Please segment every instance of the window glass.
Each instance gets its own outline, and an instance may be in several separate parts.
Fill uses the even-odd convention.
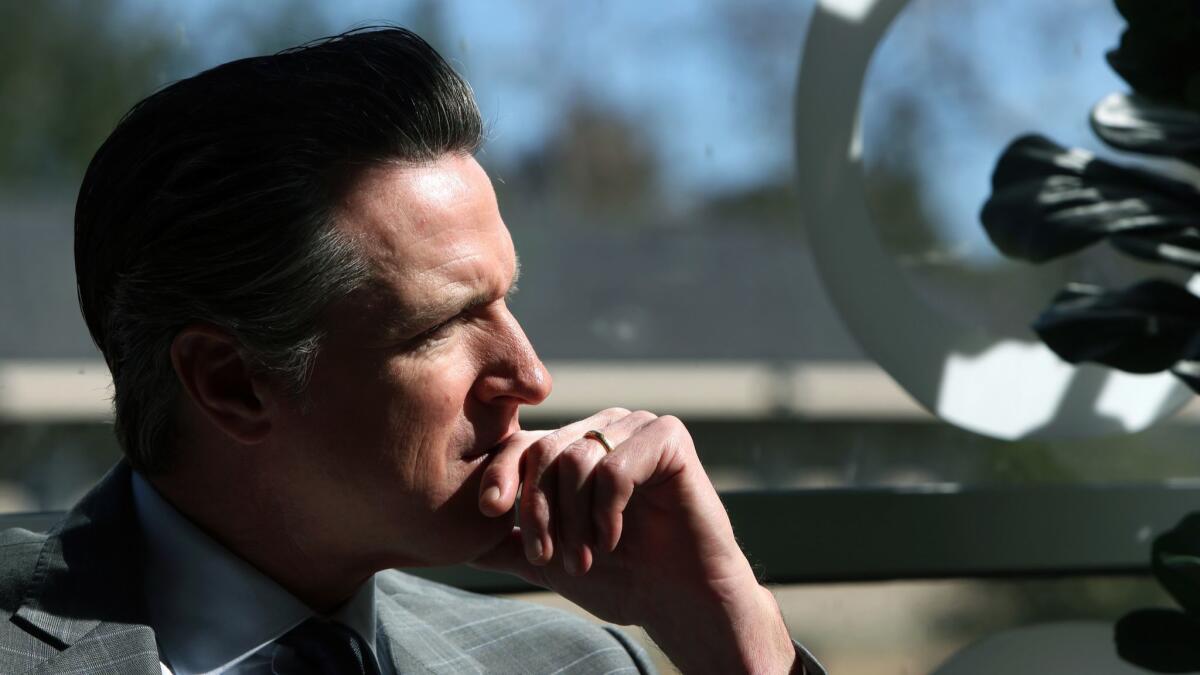
[[[279,49],[361,25],[393,21],[427,37],[470,80],[489,126],[489,141],[478,157],[491,176],[524,266],[514,311],[555,377],[556,391],[543,406],[523,413],[526,426],[550,428],[614,404],[676,414],[686,420],[713,480],[723,490],[994,486],[1124,482],[1185,483],[1200,477],[1196,406],[1143,432],[1084,439],[1002,441],[952,426],[925,411],[859,348],[821,285],[797,193],[792,130],[797,67],[815,0],[716,0],[705,2],[502,2],[407,0],[154,2],[150,0],[0,2],[0,6],[0,252],[0,512],[66,509],[120,456],[109,425],[109,377],[77,311],[72,253],[72,204],[88,159],[128,107],[158,87],[224,61]],[[932,307],[1004,335],[1028,335],[1027,325],[1064,281],[1126,280],[1142,272],[1108,255],[1089,256],[1037,270],[998,258],[977,220],[995,159],[1015,134],[1034,130],[1103,153],[1086,127],[1086,112],[1103,94],[1122,88],[1102,57],[1117,41],[1122,22],[1108,3],[1079,0],[912,0],[881,42],[863,84],[861,127],[866,202],[906,282]],[[1145,577],[1022,581],[943,581],[791,587],[778,592],[793,631],[837,672],[925,672],[964,645],[995,630],[1037,621],[1082,618],[1110,621],[1131,608],[1164,602],[1160,590]],[[849,14],[874,2],[824,2]]]
[[[979,210],[991,191],[990,176],[1002,149],[1020,134],[1041,133],[1064,145],[1113,156],[1088,127],[1088,112],[1103,96],[1128,87],[1107,65],[1103,54],[1115,46],[1125,23],[1111,3],[1067,0],[1036,8],[1021,2],[944,2],[913,0],[901,12],[876,50],[863,87],[863,153],[869,201],[882,238],[913,285],[932,304],[1003,336],[1026,337],[1029,323],[1058,289],[1070,281],[1114,285],[1145,276],[1149,269],[1098,246],[1064,264],[1036,266],[1003,258],[980,225]]]
[[[71,247],[73,196],[91,154],[128,106],[160,85],[218,63],[374,22],[399,22],[425,35],[468,77],[489,123],[489,141],[479,158],[491,175],[525,267],[514,310],[556,377],[556,391],[544,407],[526,412],[527,426],[550,426],[613,404],[677,413],[688,422],[719,487],[733,488],[1179,480],[1200,474],[1192,440],[1198,415],[1190,411],[1139,434],[1085,440],[1001,441],[955,428],[927,414],[858,348],[821,288],[795,194],[791,131],[795,77],[811,2],[607,3],[342,2],[180,3],[112,0],[7,4],[0,8],[0,27],[8,57],[0,61],[5,108],[0,129],[0,227],[8,244],[0,249],[0,509],[63,509],[119,455],[107,426],[107,377],[76,308]],[[1078,268],[1034,272],[999,260],[984,241],[975,215],[985,195],[990,164],[1016,130],[1037,128],[1092,147],[1082,121],[1095,98],[1118,85],[1103,63],[1103,51],[1116,43],[1121,21],[1106,3],[944,2],[913,2],[884,40],[865,82],[863,114],[867,199],[911,282],[928,300],[972,320],[1020,331],[1058,284]]]

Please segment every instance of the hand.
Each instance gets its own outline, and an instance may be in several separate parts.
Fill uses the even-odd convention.
[[[796,656],[774,600],[759,584],[735,540],[728,517],[697,456],[690,434],[677,418],[613,408],[552,432],[518,432],[495,453],[481,483],[480,511],[496,517],[513,509],[520,488],[519,525],[503,543],[473,562],[477,566],[505,571],[560,593],[607,622],[642,625],[684,672],[788,672]],[[598,440],[583,437],[590,429],[599,429],[615,448],[609,455]]]

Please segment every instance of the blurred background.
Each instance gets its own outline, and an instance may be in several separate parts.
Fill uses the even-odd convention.
[[[855,346],[820,287],[794,191],[792,112],[797,67],[814,0],[723,0],[684,2],[280,1],[51,0],[0,3],[0,347],[0,512],[64,510],[120,456],[109,426],[110,380],[77,311],[71,250],[74,195],[91,154],[130,105],[164,84],[228,60],[276,50],[361,25],[390,21],[414,29],[437,47],[472,83],[490,129],[479,159],[491,175],[524,267],[513,309],[555,377],[556,391],[544,406],[523,412],[528,427],[552,426],[608,406],[644,407],[685,418],[716,485],[724,492],[845,493],[888,491],[1179,485],[1200,480],[1195,407],[1140,434],[1085,440],[1003,442],[959,430],[930,416]],[[1106,281],[1125,273],[1103,259],[1084,256],[1038,270],[999,259],[977,223],[995,159],[1015,134],[1033,130],[1106,155],[1087,129],[1086,112],[1102,95],[1125,88],[1103,61],[1124,23],[1103,0],[912,0],[880,44],[863,85],[862,133],[868,202],[884,240],[918,294],[940,309],[987,325],[999,334],[1029,336],[1028,323],[1064,281]],[[1111,619],[1132,608],[1166,602],[1149,577],[1072,575],[1035,578],[884,580],[794,584],[777,589],[793,631],[837,673],[922,673],[978,637],[1006,627],[1062,618]],[[812,543],[797,542],[792,555],[801,560]]]

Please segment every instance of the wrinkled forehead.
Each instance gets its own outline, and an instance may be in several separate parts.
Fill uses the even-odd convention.
[[[431,296],[497,290],[502,295],[511,280],[516,262],[511,239],[498,211],[494,192],[486,173],[470,155],[447,155],[435,162],[416,165],[385,165],[367,170],[344,199],[338,225],[354,241],[372,269],[372,292],[393,295],[405,307],[425,304]]]

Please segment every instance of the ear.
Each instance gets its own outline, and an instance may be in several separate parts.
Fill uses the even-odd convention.
[[[170,351],[172,364],[184,390],[197,410],[215,427],[238,442],[245,444],[261,443],[269,433],[271,428],[268,402],[263,382],[253,374],[252,369],[243,357],[239,344],[231,335],[211,325],[193,325],[185,328],[175,336]]]

